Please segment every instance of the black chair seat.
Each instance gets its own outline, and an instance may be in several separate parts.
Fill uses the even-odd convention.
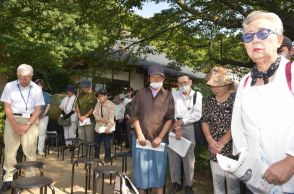
[[[17,169],[24,169],[33,167],[38,168],[43,168],[44,164],[44,162],[38,161],[26,161],[28,162],[23,162],[15,164],[14,167]]]
[[[102,179],[101,194],[104,194],[104,175],[110,175],[110,184],[112,184],[112,175],[116,175],[119,171],[120,173],[121,168],[117,166],[109,165],[105,165],[103,166],[98,166],[92,171],[94,172],[93,179],[93,193],[96,193],[96,183],[98,178],[100,174],[102,175]]]
[[[121,171],[127,173],[127,158],[129,155],[129,153],[127,152],[118,152],[114,154],[111,158],[111,166],[113,163],[113,159],[120,158],[122,158],[122,164],[121,162],[122,166]]]
[[[89,164],[94,163],[98,163],[98,162],[103,164],[101,160],[97,158],[80,158],[76,161],[79,163]]]
[[[71,185],[71,194],[73,194],[74,175],[75,171],[75,166],[76,166],[80,163],[85,164],[85,169],[86,173],[85,178],[85,193],[87,193],[87,190],[90,189],[91,173],[92,164],[96,164],[97,165],[101,164],[104,165],[104,164],[100,159],[96,158],[92,158],[82,157],[83,158],[78,158],[77,160],[73,162],[72,167]]]
[[[13,186],[19,189],[25,189],[36,188],[45,187],[51,185],[53,181],[51,178],[43,176],[34,176],[32,177],[22,177],[14,181],[13,182]]]
[[[101,174],[101,173],[106,174],[115,174],[121,171],[121,168],[117,166],[107,165],[103,165],[105,166],[101,166],[95,167],[93,171],[96,173]]]

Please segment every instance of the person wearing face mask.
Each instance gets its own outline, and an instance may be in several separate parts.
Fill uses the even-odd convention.
[[[184,172],[185,190],[185,194],[193,194],[192,186],[194,173],[194,169],[195,157],[194,150],[196,142],[195,141],[194,127],[193,123],[201,119],[202,113],[202,93],[198,92],[191,89],[192,81],[187,75],[182,75],[177,78],[177,83],[179,91],[173,93],[175,104],[175,112],[176,120],[173,125],[174,131],[176,135],[176,139],[181,139],[182,136],[192,142],[190,146],[186,155],[182,157],[171,149],[168,149],[169,167],[171,178],[172,186],[168,193],[172,194],[176,193],[182,189],[181,185],[184,183],[181,183],[181,163],[183,163]],[[196,99],[195,103],[193,103],[193,99],[195,96],[195,92],[197,92]]]
[[[167,160],[167,134],[174,118],[174,102],[172,94],[162,87],[165,76],[163,68],[158,65],[154,65],[149,68],[148,73],[150,77],[150,86],[139,91],[135,97],[131,109],[131,115],[130,124],[134,126],[135,132],[132,143],[132,155],[133,163],[134,181],[135,185],[139,190],[139,194],[145,194],[147,189],[154,188],[157,194],[163,194],[163,188],[165,183]],[[149,141],[154,149],[160,147],[160,143],[163,147],[163,151],[148,149],[144,149]],[[139,144],[144,148],[137,148]]]

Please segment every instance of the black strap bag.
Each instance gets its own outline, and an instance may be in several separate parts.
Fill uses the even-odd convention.
[[[196,145],[203,145],[207,146],[208,144],[206,139],[204,135],[202,130],[201,119],[200,120],[194,123],[194,130]],[[197,92],[196,90],[193,96],[193,105],[195,105],[197,96]]]

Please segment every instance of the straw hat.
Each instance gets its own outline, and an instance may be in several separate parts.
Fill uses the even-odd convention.
[[[234,83],[234,81],[229,77],[227,69],[226,69],[222,67],[215,67],[210,70],[210,71],[207,78],[208,80],[206,84],[210,86],[223,86],[228,85]]]

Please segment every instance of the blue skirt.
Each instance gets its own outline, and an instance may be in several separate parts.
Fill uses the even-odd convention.
[[[166,172],[167,162],[167,143],[163,152],[144,149],[136,148],[136,138],[137,137],[133,136],[132,141],[132,154],[133,164],[134,182],[135,186],[140,189],[157,188],[163,188],[165,183]]]

